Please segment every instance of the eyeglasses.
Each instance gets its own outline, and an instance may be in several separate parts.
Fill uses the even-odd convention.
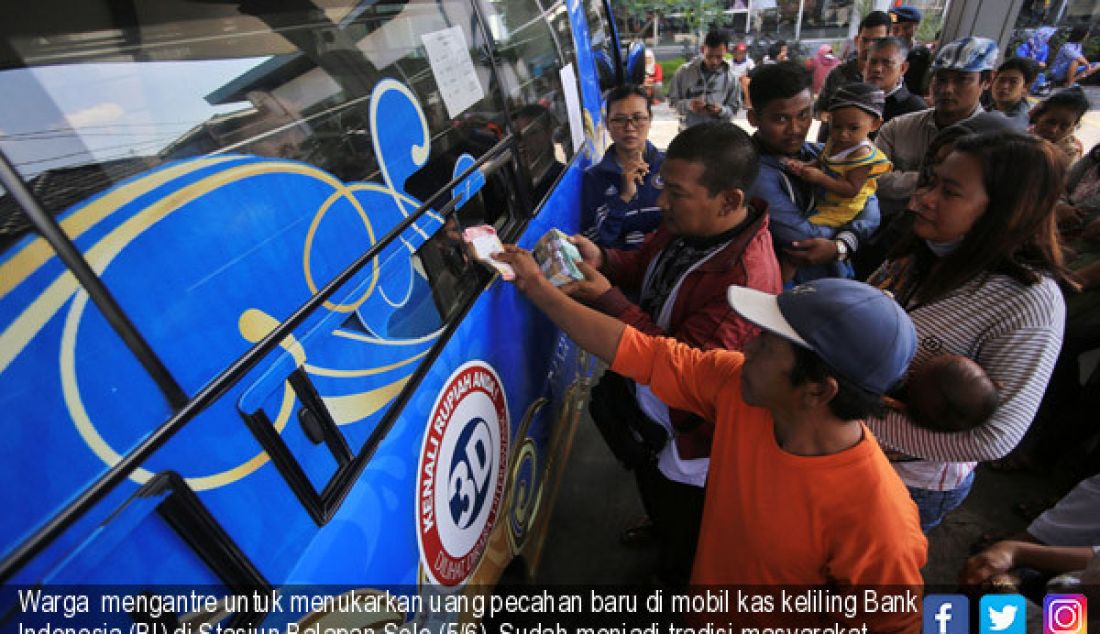
[[[636,114],[629,117],[620,115],[614,116],[609,118],[609,123],[613,126],[620,128],[625,128],[628,123],[632,124],[636,127],[641,127],[649,123],[650,119],[649,115]]]

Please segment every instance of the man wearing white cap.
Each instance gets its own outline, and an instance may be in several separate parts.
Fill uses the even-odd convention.
[[[723,350],[700,351],[667,338],[649,336],[578,303],[550,284],[527,252],[509,244],[498,258],[514,267],[516,287],[582,347],[608,361],[612,369],[648,386],[665,402],[716,421],[703,521],[692,577],[693,586],[730,585],[781,586],[902,586],[918,594],[927,547],[912,500],[862,419],[881,406],[880,396],[903,376],[916,348],[916,333],[907,315],[887,294],[863,283],[833,278],[815,280],[776,296],[733,285],[727,290],[731,308],[766,331],[748,344],[743,353]],[[911,632],[919,621],[919,610],[893,613],[819,614],[829,625],[846,617],[876,632]],[[731,607],[731,612],[702,617],[739,624],[803,623],[808,615],[746,614]]]

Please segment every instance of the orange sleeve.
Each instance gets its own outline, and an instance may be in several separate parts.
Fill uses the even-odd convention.
[[[717,420],[717,404],[724,390],[739,389],[740,370],[744,360],[741,353],[717,349],[706,351],[699,350],[670,338],[650,336],[628,326],[623,333],[611,370],[649,387],[660,400],[671,408],[689,411],[709,420]]]
[[[861,613],[857,621],[866,623],[870,631],[886,633],[920,631],[923,579],[920,571],[927,561],[927,540],[920,531],[916,508],[908,496],[881,495],[872,498],[877,509],[863,509],[858,519],[849,523],[850,531],[838,536],[829,558],[827,576],[842,585],[859,586]],[[912,596],[911,609],[904,609],[904,603],[889,604],[895,597]],[[891,521],[906,513],[913,514],[913,522]],[[882,476],[894,477],[893,472]]]

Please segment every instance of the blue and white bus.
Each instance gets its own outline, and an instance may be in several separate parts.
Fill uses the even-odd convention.
[[[577,231],[580,174],[603,154],[601,91],[616,79],[620,51],[604,0],[292,0],[288,2],[46,2],[5,8],[0,69],[0,394],[4,436],[0,443],[0,578],[7,587],[123,586],[132,596],[176,584],[213,588],[227,597],[245,589],[324,585],[367,596],[394,587],[453,593],[494,584],[507,566],[533,573],[592,365],[561,333],[462,249],[462,228],[490,223],[505,241],[529,245],[551,228]],[[257,606],[237,611],[169,616],[239,625],[317,623],[324,611],[275,615]],[[0,629],[11,631],[26,609],[5,592]],[[399,608],[374,617],[397,622],[426,616]]]

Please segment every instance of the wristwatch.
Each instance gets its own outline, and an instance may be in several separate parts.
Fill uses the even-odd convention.
[[[837,254],[836,260],[839,262],[844,262],[848,260],[850,253],[847,243],[844,240],[838,239],[834,241],[836,246]]]

